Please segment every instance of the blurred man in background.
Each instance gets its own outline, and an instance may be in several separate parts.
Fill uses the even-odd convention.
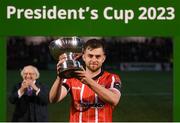
[[[23,81],[15,85],[11,92],[9,96],[9,101],[13,104],[15,104],[15,110],[13,116],[12,121],[20,122],[24,122],[35,121],[33,122],[39,121],[37,122],[44,121],[48,121],[48,112],[47,108],[48,102],[48,88],[43,84],[37,81],[38,77],[39,79],[40,74],[37,68],[31,65],[27,65],[29,66],[25,66],[21,72],[22,80]]]
[[[85,70],[80,71],[76,71],[76,73],[78,77],[76,78],[65,79],[61,78],[58,75],[50,91],[49,98],[50,102],[58,102],[60,101],[70,93],[72,97],[72,101],[70,111],[70,122],[111,122],[112,120],[112,113],[114,108],[118,103],[120,99],[121,95],[121,82],[119,76],[102,70],[102,66],[106,58],[105,54],[105,50],[103,42],[100,40],[94,39],[90,39],[92,40],[87,41],[84,47],[83,52],[82,58],[85,63]],[[61,64],[65,61],[66,57],[64,54],[59,57],[59,61],[57,65],[57,72],[59,69]]]

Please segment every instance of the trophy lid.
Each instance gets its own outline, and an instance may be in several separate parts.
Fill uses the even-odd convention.
[[[59,60],[59,55],[63,54],[64,53],[70,53],[68,52],[77,53],[81,53],[82,51],[83,42],[80,38],[76,37],[64,37],[66,38],[62,38],[52,41],[49,45],[50,52],[54,59]]]

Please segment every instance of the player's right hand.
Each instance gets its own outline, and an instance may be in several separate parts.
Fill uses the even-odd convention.
[[[63,62],[65,62],[66,58],[67,60],[67,55],[65,54],[63,54],[59,56],[59,60],[56,66],[57,73],[59,76],[59,69],[60,69]]]

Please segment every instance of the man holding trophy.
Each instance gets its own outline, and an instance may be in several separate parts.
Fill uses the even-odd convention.
[[[69,93],[71,94],[72,100],[70,111],[70,122],[112,122],[112,113],[114,108],[118,103],[120,99],[121,95],[121,82],[119,76],[102,70],[102,66],[106,58],[104,45],[101,40],[93,39],[87,41],[84,45],[83,49],[82,58],[85,64],[85,68],[82,67],[78,61],[76,61],[77,56],[75,54],[81,52],[82,42],[78,37],[73,37],[71,38],[64,38],[54,41],[50,45],[50,50],[53,57],[59,60],[57,67],[57,77],[50,91],[49,95],[49,99],[51,103],[59,102]]]

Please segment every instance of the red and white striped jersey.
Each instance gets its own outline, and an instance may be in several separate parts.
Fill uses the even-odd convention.
[[[112,122],[112,117],[113,107],[109,104],[104,102],[100,99],[99,99],[97,94],[93,91],[86,85],[80,82],[78,79],[73,78],[71,79],[66,79],[63,84],[71,95],[72,99],[70,111],[70,122]],[[104,87],[108,89],[114,89],[118,91],[120,91],[121,83],[120,79],[118,75],[114,74],[104,71],[103,70],[100,74],[93,78],[97,83]]]

